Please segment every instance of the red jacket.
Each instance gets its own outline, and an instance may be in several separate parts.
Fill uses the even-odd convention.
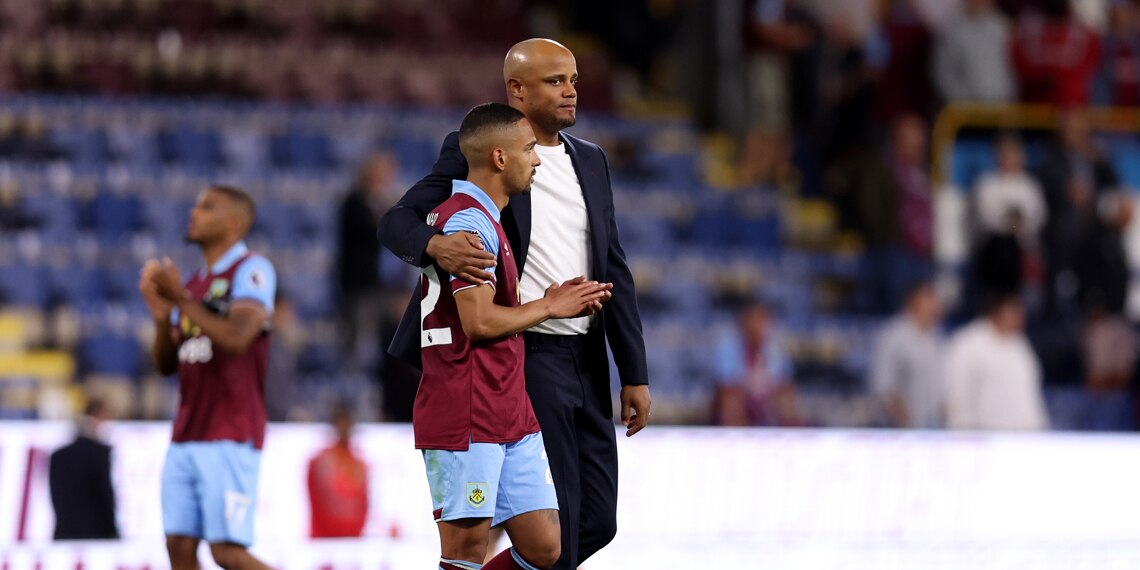
[[[311,534],[312,538],[357,537],[361,536],[367,516],[369,498],[368,489],[367,466],[346,447],[335,445],[322,451],[310,460],[308,468],[308,487],[311,510]]]

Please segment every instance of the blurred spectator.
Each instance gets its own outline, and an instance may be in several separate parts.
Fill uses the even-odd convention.
[[[1085,386],[1094,392],[1121,392],[1127,389],[1135,371],[1137,357],[1136,334],[1127,320],[1119,315],[1111,315],[1101,310],[1096,310],[1091,313],[1082,338],[1085,369]]]
[[[297,372],[299,357],[305,343],[305,335],[304,328],[300,326],[294,306],[290,299],[278,289],[272,317],[272,329],[273,333],[270,337],[269,360],[269,372],[266,378],[266,408],[269,421],[277,422],[297,419],[303,412],[297,408]]]
[[[1096,102],[1103,105],[1126,106],[1135,106],[1140,104],[1140,27],[1135,0],[1112,0],[1110,7],[1110,27],[1104,39],[1103,55],[1094,87],[1094,97]]]
[[[1072,110],[1062,114],[1059,123],[1059,143],[1053,147],[1043,163],[1039,176],[1049,210],[1044,243],[1049,264],[1047,296],[1048,310],[1065,312],[1075,301],[1086,308],[1098,306],[1113,314],[1120,314],[1125,306],[1128,281],[1128,266],[1121,237],[1131,218],[1131,201],[1117,189],[1118,180],[1115,172],[1093,140],[1087,118],[1082,111]]]
[[[1013,295],[989,299],[984,315],[955,333],[950,339],[944,362],[945,389],[947,425],[952,429],[1040,430],[1049,428],[1041,385],[1041,371],[1036,356],[1023,332],[1025,318],[1021,301]]]
[[[872,111],[875,99],[875,83],[878,73],[875,67],[882,55],[881,42],[872,42],[858,32],[854,24],[845,18],[839,18],[828,28],[820,65],[820,116],[817,128],[818,145],[823,163],[828,164],[837,159],[851,159],[850,155],[859,153],[872,144],[872,135],[875,125]]]
[[[932,47],[931,33],[922,18],[923,14],[915,5],[915,0],[887,0],[886,12],[881,31],[888,55],[877,90],[876,116],[887,125],[906,115],[916,115],[925,119],[931,118],[935,109],[934,92],[930,70]]]
[[[370,369],[376,366],[381,347],[380,340],[382,321],[386,315],[387,292],[382,277],[382,250],[377,238],[378,223],[381,215],[391,206],[398,190],[394,187],[398,174],[398,165],[393,155],[381,154],[369,159],[362,168],[353,189],[347,194],[339,212],[339,238],[337,263],[341,321],[345,351],[349,358],[349,367],[353,369]]]
[[[1025,11],[1017,23],[1014,34],[1013,60],[1019,81],[1019,91],[1023,102],[1048,103],[1063,107],[1089,104],[1092,79],[1100,62],[1100,42],[1096,32],[1074,17],[1068,0],[1041,0],[1039,9]]]
[[[1037,238],[1046,221],[1047,211],[1040,185],[1026,172],[1024,150],[1021,139],[1011,133],[1003,133],[997,139],[998,170],[986,173],[979,179],[974,193],[975,209],[981,235],[973,264],[983,294],[1018,294],[1027,278],[1037,282],[1041,280],[1041,261]]]
[[[354,453],[351,444],[354,418],[351,406],[346,402],[341,402],[334,408],[331,420],[337,440],[310,460],[307,479],[311,512],[311,537],[316,538],[360,537],[367,518],[369,501],[367,465]]]
[[[1009,102],[1015,98],[1015,80],[1010,58],[1010,40],[1009,25],[1005,17],[996,7],[993,0],[965,0],[963,11],[944,26],[937,38],[934,53],[933,68],[934,76],[942,98],[947,102]]]
[[[766,149],[776,143],[768,139],[783,139],[789,131],[799,134],[812,129],[817,112],[818,81],[822,44],[822,29],[813,15],[802,8],[797,0],[756,0],[750,3],[748,44],[750,48],[749,81],[751,125],[742,155],[742,178],[745,183],[758,183],[762,165],[771,160]]]
[[[73,442],[51,454],[49,470],[49,487],[56,520],[54,540],[119,539],[115,513],[115,497],[111,474],[111,447],[102,441],[102,428],[108,417],[107,409],[101,400],[91,399],[78,422],[77,436]]]
[[[903,115],[893,124],[891,141],[885,154],[867,150],[855,149],[829,168],[827,175],[828,186],[836,200],[846,226],[859,232],[867,242],[868,260],[864,283],[868,293],[868,310],[886,314],[901,305],[907,288],[929,272],[931,262],[933,222],[933,200],[931,184],[927,170],[926,126],[922,119],[914,115]]]
[[[738,329],[734,334],[725,339],[718,348],[716,377],[717,387],[714,397],[714,423],[726,426],[800,426],[806,425],[797,404],[792,363],[773,331],[772,316],[768,307],[760,302],[752,301],[745,304],[738,316]]]
[[[928,281],[917,285],[909,294],[901,313],[889,321],[882,330],[876,344],[871,366],[871,386],[882,400],[893,427],[931,429],[944,427],[943,408],[943,386],[940,374],[944,340],[938,328],[942,313],[942,307],[933,283]]]
[[[1011,132],[1000,134],[996,141],[998,170],[983,174],[977,182],[974,194],[979,226],[983,233],[1012,233],[1024,240],[1032,239],[1042,230],[1047,219],[1047,210],[1041,186],[1027,171],[1024,147],[1019,136]],[[1010,214],[1015,211],[1019,213],[1020,222],[1017,226],[1010,225]]]

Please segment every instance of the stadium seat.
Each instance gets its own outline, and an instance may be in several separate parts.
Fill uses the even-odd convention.
[[[302,132],[290,130],[283,135],[273,139],[272,144],[274,162],[279,166],[296,168],[302,170],[320,171],[332,166],[333,162],[328,139],[321,134],[309,132]]]
[[[45,307],[49,299],[49,291],[45,284],[44,274],[42,268],[25,264],[15,264],[0,267],[0,305],[7,305],[29,307]]]
[[[142,209],[139,199],[132,196],[118,195],[105,191],[99,193],[92,201],[90,205],[93,228],[99,240],[110,243],[121,243],[127,240],[135,231],[141,227]]]
[[[158,136],[162,151],[162,155],[165,161],[180,163],[189,168],[210,172],[217,169],[223,163],[219,138],[215,132],[200,130],[182,126],[164,131]]]
[[[105,295],[103,284],[98,271],[90,267],[84,267],[71,264],[63,267],[47,269],[49,290],[52,298],[55,302],[73,305],[80,305],[101,303]]]
[[[140,365],[141,351],[137,342],[133,337],[106,335],[96,335],[84,339],[80,344],[79,348],[80,368],[86,374],[102,374],[121,375],[133,378],[138,374]]]

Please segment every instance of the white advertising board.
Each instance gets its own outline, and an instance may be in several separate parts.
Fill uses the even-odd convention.
[[[782,568],[1140,568],[1140,437],[1055,434],[964,434],[892,431],[830,431],[653,427],[630,439],[618,435],[621,465],[617,540],[583,566],[586,570],[713,567],[719,564]],[[271,425],[262,462],[254,551],[280,570],[389,570],[433,567],[439,549],[420,455],[413,448],[409,425],[362,425],[357,432],[357,448],[369,464],[372,504],[363,540],[309,541],[305,469],[308,459],[329,442],[330,433],[321,425]],[[113,468],[122,541],[109,543],[51,543],[53,516],[46,481],[48,453],[71,439],[70,425],[50,422],[0,422],[0,570],[158,570],[166,567],[159,499],[159,483],[170,424],[122,423],[111,426],[107,436],[114,447]],[[211,568],[205,549],[201,560]]]

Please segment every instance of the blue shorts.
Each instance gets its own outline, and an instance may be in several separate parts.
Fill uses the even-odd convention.
[[[467,451],[423,450],[432,500],[434,517],[437,522],[469,518],[492,518],[492,524],[497,525],[517,515],[541,509],[558,509],[557,498],[541,433],[534,433],[510,444],[471,443]]]
[[[165,534],[201,538],[210,543],[234,543],[248,547],[253,541],[253,522],[261,453],[250,444],[227,441],[172,443],[169,447],[163,471],[161,496],[164,528]]]

